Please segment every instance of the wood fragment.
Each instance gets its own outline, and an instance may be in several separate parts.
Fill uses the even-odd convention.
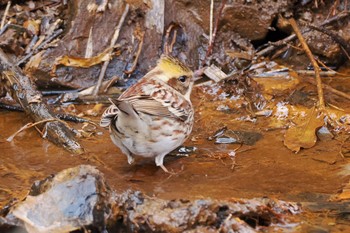
[[[25,75],[19,67],[15,65],[13,61],[0,49],[0,70],[4,75],[3,79],[6,79],[6,85],[5,85],[7,92],[11,93],[16,100],[22,107],[28,115],[30,115],[35,122],[38,122],[47,119],[52,119],[56,117],[49,109],[45,103],[41,101],[42,96],[40,92],[36,90],[35,86],[31,79]],[[47,122],[46,127],[47,131],[46,138],[50,141],[64,148],[70,152],[75,154],[79,154],[83,153],[83,149],[79,143],[76,140],[70,128],[66,125],[59,121],[54,121],[52,122]]]
[[[204,70],[204,74],[209,78],[215,82],[219,82],[227,78],[227,75],[219,68],[215,65],[213,64],[210,66],[205,68],[207,69]]]
[[[119,34],[122,26],[129,11],[129,4],[126,4],[124,11],[119,21],[118,25],[117,25],[113,36],[110,43],[110,47],[114,47],[119,37]],[[93,92],[93,96],[97,96],[100,91],[101,85],[106,71],[110,61],[108,60],[109,61],[105,61],[101,69],[98,79],[97,83]]]
[[[290,18],[289,21],[292,27],[302,46],[306,54],[309,58],[314,68],[316,81],[317,87],[318,96],[319,100],[319,109],[321,110],[325,110],[324,93],[323,95],[322,83],[320,75],[320,70],[321,70],[312,53],[304,39],[298,26],[294,18]]]

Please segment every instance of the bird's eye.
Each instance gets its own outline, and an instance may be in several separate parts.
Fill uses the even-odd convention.
[[[188,77],[184,75],[182,77],[181,75],[178,79],[179,81],[184,83],[187,79]]]

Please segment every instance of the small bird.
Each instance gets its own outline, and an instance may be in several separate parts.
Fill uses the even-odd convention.
[[[163,55],[158,62],[155,68],[150,71],[136,83],[128,88],[118,99],[108,99],[112,104],[105,111],[102,116],[100,123],[101,127],[109,127],[110,136],[114,144],[119,147],[127,157],[129,165],[134,162],[134,156],[139,156],[149,158],[155,158],[156,165],[161,167],[165,172],[170,173],[163,164],[163,159],[167,154],[181,145],[188,137],[191,133],[194,121],[194,110],[190,98],[193,85],[193,72],[185,65],[175,58]]]

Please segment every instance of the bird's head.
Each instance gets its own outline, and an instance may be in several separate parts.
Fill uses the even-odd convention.
[[[155,67],[154,72],[158,72],[157,77],[182,94],[188,98],[192,90],[193,82],[193,72],[184,64],[177,59],[173,57],[163,55],[158,62],[157,66]]]

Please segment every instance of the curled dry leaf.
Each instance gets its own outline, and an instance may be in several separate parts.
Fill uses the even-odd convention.
[[[318,129],[324,125],[324,115],[317,110],[313,107],[307,111],[306,116],[296,125],[290,127],[287,131],[284,136],[284,145],[289,149],[298,153],[301,148],[310,148],[314,146],[317,140],[316,131]]]
[[[52,72],[53,75],[56,71],[58,65],[61,65],[73,67],[78,67],[87,68],[103,62],[111,59],[112,55],[112,50],[115,48],[108,48],[96,56],[90,58],[86,58],[70,56],[67,55],[58,57],[56,59],[51,72]]]

